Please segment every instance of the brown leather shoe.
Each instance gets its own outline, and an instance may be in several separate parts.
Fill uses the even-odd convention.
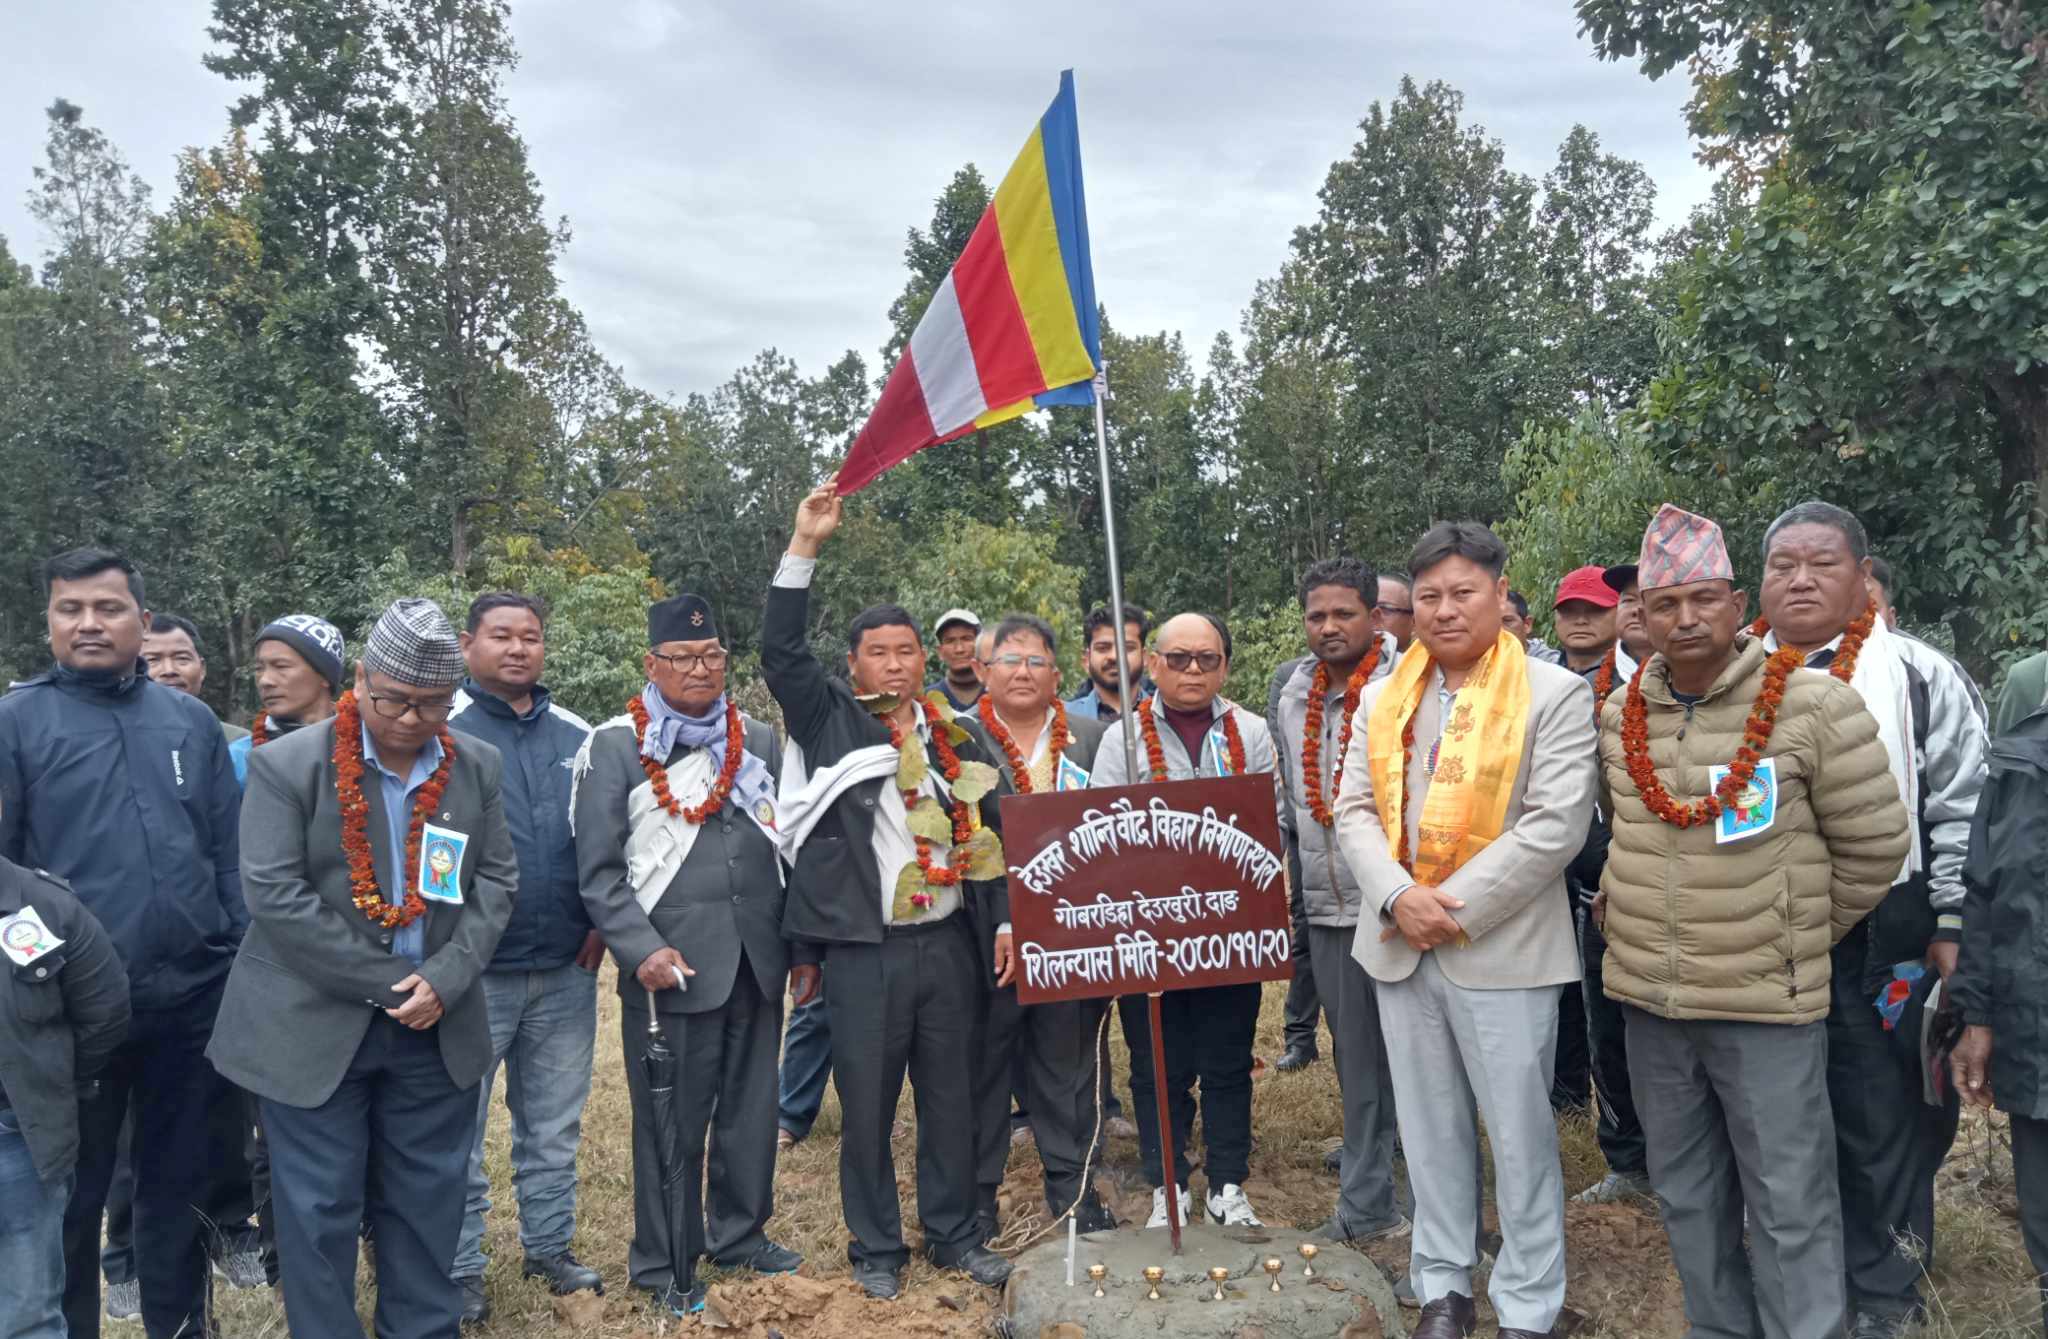
[[[1476,1322],[1474,1302],[1468,1296],[1454,1292],[1423,1305],[1420,1319],[1410,1339],[1466,1339],[1473,1331]]]

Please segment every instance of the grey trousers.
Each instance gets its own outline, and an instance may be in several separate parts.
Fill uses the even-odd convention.
[[[1014,986],[989,991],[982,1041],[975,1054],[977,1212],[993,1223],[1010,1150],[1013,1073],[1021,1065],[1023,1081],[1020,1091],[1044,1171],[1044,1188],[1051,1214],[1063,1213],[1082,1191],[1081,1174],[1096,1127],[1096,1036],[1108,1002],[1102,999],[1060,1001],[1030,1006],[1019,1005]]]
[[[781,998],[765,999],[750,963],[743,958],[727,1002],[714,1009],[693,1014],[661,1013],[660,1022],[678,1064],[677,1103],[686,1169],[674,1189],[689,1201],[678,1209],[689,1233],[686,1259],[707,1255],[719,1263],[744,1264],[766,1242],[764,1228],[773,1211],[773,1185],[777,1153],[777,1041],[781,1028]],[[661,1293],[673,1283],[671,1244],[661,1173],[660,1153],[642,1061],[649,1037],[645,993],[628,992],[621,997],[622,1042],[632,1116],[634,1233],[627,1259],[633,1285]]]
[[[1471,1296],[1480,1218],[1480,1150],[1473,1108],[1484,1116],[1493,1155],[1502,1244],[1488,1290],[1501,1327],[1548,1333],[1556,1322],[1565,1298],[1564,1193],[1557,1132],[1549,1102],[1560,994],[1555,986],[1521,989],[1468,989],[1446,979],[1432,951],[1404,981],[1374,983],[1398,1104],[1398,1118],[1415,1204],[1410,1279],[1424,1305],[1453,1292]]]
[[[1626,1023],[1631,1087],[1646,1136],[1649,1179],[1665,1207],[1664,1223],[1682,1283],[1691,1339],[1838,1339],[1846,1322],[1843,1233],[1837,1180],[1835,1136],[1826,1080],[1827,1038],[1823,1023],[1796,1025],[1666,1019],[1630,1007]],[[1749,1215],[1750,1247],[1744,1250],[1744,1207]]]
[[[1308,948],[1330,1030],[1343,1107],[1345,1152],[1336,1215],[1342,1228],[1354,1236],[1389,1225],[1398,1217],[1392,1166],[1396,1128],[1394,1085],[1382,1034],[1379,1007],[1370,977],[1350,955],[1356,926],[1338,926],[1308,925]]]

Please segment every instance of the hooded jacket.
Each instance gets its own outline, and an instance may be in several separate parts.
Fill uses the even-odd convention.
[[[120,680],[60,668],[18,684],[0,702],[0,856],[63,878],[105,929],[127,972],[136,1013],[177,1008],[206,993],[225,977],[249,921],[240,886],[238,823],[241,794],[217,719],[201,700],[150,681],[139,668]]]
[[[1720,821],[1681,829],[1651,814],[1627,771],[1621,734],[1627,693],[1618,687],[1607,700],[1600,722],[1601,786],[1612,834],[1601,885],[1607,899],[1603,983],[1607,996],[1663,1017],[1796,1024],[1824,1019],[1830,1005],[1831,949],[1884,898],[1908,849],[1906,815],[1873,719],[1856,690],[1820,673],[1791,674],[1764,757],[1774,778],[1767,825],[1726,838]],[[1731,763],[1764,680],[1765,646],[1745,634],[1738,637],[1735,656],[1699,701],[1685,706],[1672,695],[1665,658],[1655,655],[1642,673],[1649,755],[1659,780],[1676,804],[1687,804],[1711,793],[1710,769]]]

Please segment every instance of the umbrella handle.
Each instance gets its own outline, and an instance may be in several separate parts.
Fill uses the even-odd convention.
[[[647,991],[650,1017],[648,1033],[651,1038],[659,1038],[661,1034],[656,1007],[655,992],[651,989]]]

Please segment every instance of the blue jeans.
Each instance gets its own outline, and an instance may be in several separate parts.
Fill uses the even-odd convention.
[[[486,1271],[482,1246],[491,1192],[483,1161],[490,1100],[499,1060],[504,1062],[512,1138],[511,1158],[520,1218],[521,1244],[528,1259],[545,1259],[568,1252],[575,1231],[576,1165],[582,1114],[591,1086],[596,1018],[596,976],[572,963],[544,971],[487,971],[483,976],[494,1058],[479,1087],[475,1142],[470,1159],[467,1209],[451,1277],[479,1277]]]
[[[825,993],[823,985],[811,1001],[790,1012],[785,1034],[779,1082],[779,1126],[798,1140],[807,1137],[821,1109],[825,1087],[831,1072],[831,1034],[825,1006]]]
[[[69,1173],[56,1182],[44,1182],[37,1174],[13,1110],[0,1109],[0,1339],[64,1339],[66,1333],[62,1305],[66,1275],[63,1245],[63,1220],[73,1181]]]

